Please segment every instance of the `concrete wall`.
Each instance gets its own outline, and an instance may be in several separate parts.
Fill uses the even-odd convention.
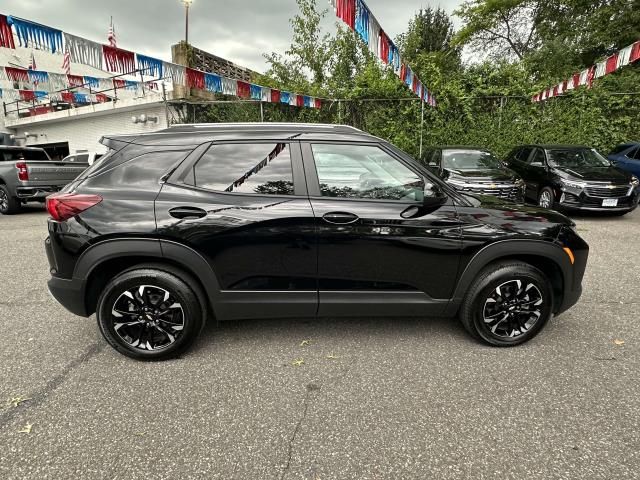
[[[99,139],[105,134],[129,134],[153,132],[167,127],[165,107],[161,104],[143,106],[133,110],[127,109],[123,111],[115,109],[99,115],[81,115],[57,120],[9,127],[17,137],[23,137],[27,131],[30,135],[26,141],[16,139],[16,143],[27,145],[63,142],[69,142],[69,149],[71,153],[81,150],[87,150],[91,152],[104,152],[106,148],[99,143]],[[140,116],[141,114],[158,117],[158,123],[147,122],[146,124],[139,123],[135,124],[131,121],[131,116]],[[38,136],[30,136],[34,133]]]

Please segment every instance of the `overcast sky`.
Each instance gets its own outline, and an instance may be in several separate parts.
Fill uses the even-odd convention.
[[[24,18],[102,43],[106,43],[110,17],[113,16],[119,47],[170,61],[170,46],[184,38],[184,6],[180,0],[110,0],[106,1],[86,0],[1,0],[0,13]],[[262,54],[273,51],[283,53],[291,41],[291,28],[288,21],[297,11],[296,0],[193,0],[190,16],[190,43],[197,47],[263,73],[266,68]],[[434,7],[440,5],[450,14],[461,1],[457,0],[366,0],[369,7],[387,33],[393,38],[404,30],[408,21],[420,7],[430,5]],[[334,29],[335,14],[330,10],[325,26],[330,30]],[[318,5],[323,9],[329,7],[327,0],[318,0]]]

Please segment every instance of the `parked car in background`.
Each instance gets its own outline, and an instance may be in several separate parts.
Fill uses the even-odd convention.
[[[576,232],[572,221],[557,212],[505,202],[493,197],[462,195],[408,155],[387,142],[348,126],[291,124],[214,124],[177,126],[152,134],[103,138],[112,150],[61,192],[47,198],[49,236],[45,243],[50,269],[49,291],[68,310],[85,318],[96,312],[99,327],[107,342],[122,354],[141,359],[159,359],[177,355],[193,342],[208,317],[217,321],[258,318],[292,318],[323,316],[458,316],[468,332],[494,346],[514,346],[535,337],[550,318],[577,303],[589,248]]]
[[[444,146],[427,149],[422,158],[423,164],[436,175],[459,191],[466,193],[488,195],[519,202],[524,201],[524,182],[518,174],[509,169],[488,150],[482,148],[466,146]]]
[[[84,164],[85,163],[90,166],[102,156],[102,154],[95,153],[91,152],[77,152],[66,157],[61,161],[71,163],[80,163]]]
[[[63,161],[52,161],[44,149],[38,148],[7,146],[0,146],[0,214],[12,214],[18,212],[23,203],[32,202],[44,202],[47,195],[59,191],[87,168],[89,163],[67,163]]]
[[[631,142],[614,147],[608,156],[608,159],[617,167],[632,173],[639,177],[640,177],[640,142]]]
[[[593,148],[569,145],[527,145],[514,148],[507,156],[506,163],[526,181],[526,199],[535,202],[541,207],[568,211],[577,210],[625,214],[637,208],[640,190],[638,177],[628,172],[615,167]]]

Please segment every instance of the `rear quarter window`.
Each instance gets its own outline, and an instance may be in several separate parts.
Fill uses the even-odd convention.
[[[112,167],[109,165],[108,169],[96,174],[87,180],[87,184],[92,187],[112,187],[145,190],[157,188],[162,176],[183,160],[192,150],[168,150],[157,152],[158,151],[144,153]]]

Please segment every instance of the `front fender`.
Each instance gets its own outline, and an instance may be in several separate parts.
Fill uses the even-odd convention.
[[[477,252],[461,273],[453,296],[446,310],[447,314],[451,316],[456,314],[467,292],[482,270],[489,264],[502,259],[520,257],[540,257],[554,262],[559,268],[562,273],[563,281],[563,299],[558,308],[562,309],[567,292],[575,290],[573,270],[573,266],[568,256],[559,244],[541,240],[509,239],[490,244]]]

